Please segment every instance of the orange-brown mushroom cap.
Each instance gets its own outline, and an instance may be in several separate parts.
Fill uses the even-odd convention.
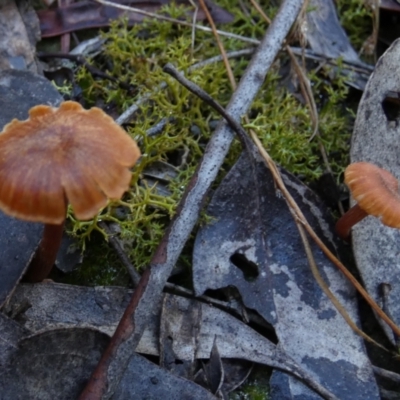
[[[345,182],[349,188],[353,197],[357,202],[360,208],[369,214],[381,219],[382,223],[390,227],[396,228],[400,228],[400,195],[398,190],[399,184],[397,179],[389,172],[372,164],[365,162],[359,162],[350,165],[346,168],[345,175]]]
[[[22,122],[15,119],[5,126],[0,136],[0,208],[9,215],[33,222],[40,222],[59,225],[65,218],[67,202],[71,204],[76,217],[83,220],[92,218],[103,207],[107,204],[108,199],[119,199],[129,187],[131,176],[129,169],[140,158],[140,152],[136,143],[114,120],[97,107],[86,111],[78,102],[66,101],[58,108],[42,105],[34,107],[29,111],[30,118]]]

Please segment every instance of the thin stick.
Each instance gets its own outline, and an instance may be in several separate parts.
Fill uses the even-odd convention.
[[[223,45],[221,41],[216,27],[212,17],[204,0],[199,0],[199,2],[202,8],[211,27],[213,33],[216,40],[222,57],[227,71],[229,80],[232,87],[234,90],[236,87],[236,81],[235,79],[227,57],[227,54]]]
[[[148,92],[140,98],[131,106],[127,109],[116,119],[116,123],[121,124],[119,125],[126,123],[132,116],[132,115],[138,111],[141,105],[150,100],[153,95],[158,92],[165,89],[167,86],[167,82],[161,82],[152,92]],[[219,62],[223,60],[222,56],[219,55],[195,64],[188,68],[188,72],[190,72],[216,62]],[[237,51],[233,51],[226,54],[228,58],[234,58],[253,54],[256,49],[250,48]]]
[[[194,49],[195,37],[196,27],[196,23],[198,12],[198,7],[194,2],[194,0],[189,0],[190,4],[194,7],[194,11],[192,21],[192,26],[191,39],[192,37],[191,46],[191,56],[193,59]]]
[[[327,285],[320,274],[316,263],[307,237],[302,226],[298,220],[296,215],[291,207],[288,207],[293,217],[300,234],[306,254],[310,268],[314,278],[329,299],[355,333],[384,350],[389,351],[366,334],[355,324],[345,309]],[[313,124],[314,126],[314,132],[309,140],[311,140],[317,134],[320,146],[322,155],[329,172],[332,173],[328,160],[325,149],[319,137],[319,123],[317,109],[316,105],[308,78],[296,58],[290,47],[286,44],[284,47],[290,57],[299,77],[303,94],[309,106]],[[264,12],[256,0],[249,0],[252,4],[269,25],[271,21],[269,18]],[[256,136],[255,132],[251,131],[252,136]],[[275,175],[273,173],[274,179],[276,179]]]
[[[198,97],[205,102],[215,109],[218,113],[224,117],[232,128],[237,133],[238,137],[242,144],[243,148],[250,150],[253,148],[253,144],[247,134],[238,122],[234,120],[229,116],[224,108],[215,100],[207,93],[194,83],[186,78],[185,78],[183,74],[176,69],[171,63],[167,63],[163,68],[163,71],[167,73],[174,78],[181,84]],[[229,121],[226,119],[229,118]]]
[[[392,371],[386,370],[377,366],[373,365],[372,367],[374,372],[382,377],[386,378],[398,384],[400,384],[400,376],[399,374]]]
[[[140,275],[134,266],[130,261],[127,255],[123,249],[118,239],[114,237],[114,234],[109,227],[108,224],[103,221],[98,222],[98,224],[101,229],[104,230],[107,235],[108,240],[114,249],[123,264],[127,269],[133,282],[134,286],[137,286],[140,280]]]
[[[193,24],[189,22],[178,20],[165,16],[154,13],[148,12],[144,10],[115,3],[105,0],[93,0],[101,4],[147,16],[153,18],[166,21],[180,25],[198,29],[199,31],[212,32],[212,29],[203,25]],[[299,49],[295,47],[291,47],[293,52],[298,55],[303,55],[307,58],[324,61],[331,65],[337,65],[336,60],[328,59],[323,55],[318,54],[310,50]],[[255,45],[260,45],[261,41],[260,40],[243,36],[234,34],[230,32],[219,30],[215,31],[221,36],[222,36]],[[343,60],[341,64],[348,65],[353,71],[362,73],[373,72],[374,67],[363,63],[358,64],[349,61]]]
[[[167,16],[154,13],[150,12],[144,10],[115,3],[105,0],[94,0],[98,3],[108,6],[132,12],[143,15],[160,20],[170,22],[179,25],[191,27],[195,26],[194,27],[199,30],[207,32],[212,32],[211,28],[196,24],[194,25],[190,22],[185,21],[172,18]],[[246,37],[228,32],[219,30],[217,30],[218,34],[232,39],[236,39],[245,42],[257,45],[261,43],[259,40]]]
[[[147,16],[153,18],[166,21],[180,25],[186,26],[207,32],[212,32],[212,29],[208,27],[180,20],[154,13],[148,12],[144,10],[115,3],[105,0],[94,0],[101,4]],[[227,31],[217,30],[217,33],[222,36],[255,45],[259,45],[261,42],[260,40],[239,35],[237,35]],[[358,72],[365,73],[367,68],[370,73],[375,67],[363,63],[359,65],[354,63],[343,60],[342,63],[347,65],[355,71]],[[306,58],[325,61],[332,65],[337,65],[336,60],[327,59],[326,56],[318,54],[310,50],[306,50],[304,54]],[[295,47],[291,47],[293,52],[298,55],[303,55],[303,50]]]

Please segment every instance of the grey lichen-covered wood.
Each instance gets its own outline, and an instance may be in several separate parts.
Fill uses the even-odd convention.
[[[0,212],[0,306],[4,303],[22,276],[41,239],[42,225],[26,222],[9,217]],[[0,130],[14,118],[27,119],[29,108],[42,103],[53,105],[59,104],[62,98],[51,83],[43,77],[28,71],[7,70],[0,72]],[[20,162],[22,169],[25,162],[21,156]],[[19,156],[15,154],[17,161]]]
[[[396,115],[396,108],[389,113],[384,101],[387,97],[394,97],[398,99],[400,91],[400,76],[399,72],[400,58],[400,41],[396,40],[392,45],[378,61],[367,85],[359,106],[352,139],[351,162],[365,161],[370,162],[388,170],[400,179],[400,133],[399,114]],[[385,307],[386,311],[390,314],[396,324],[400,326],[400,230],[395,229],[384,226],[377,217],[368,217],[353,228],[352,241],[356,262],[366,288],[378,304]],[[385,323],[381,322],[389,339],[395,344],[394,335]],[[382,284],[388,284],[390,288],[385,299],[383,297]]]

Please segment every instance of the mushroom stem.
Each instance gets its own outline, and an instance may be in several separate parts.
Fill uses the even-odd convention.
[[[336,233],[344,240],[348,241],[350,236],[351,230],[352,227],[366,217],[368,214],[356,204],[345,213],[337,222],[335,228]]]
[[[24,279],[30,282],[41,282],[48,276],[55,262],[56,258],[61,242],[65,220],[61,224],[57,225],[51,224],[45,224],[44,227],[42,239],[24,277]]]

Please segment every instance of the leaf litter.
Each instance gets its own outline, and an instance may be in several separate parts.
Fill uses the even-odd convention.
[[[200,229],[196,238],[193,256],[193,281],[196,294],[201,295],[207,290],[233,286],[238,289],[245,305],[255,310],[275,328],[280,347],[284,349],[309,370],[313,371],[321,382],[341,399],[380,398],[373,376],[372,368],[366,354],[362,341],[345,322],[322,291],[312,275],[296,225],[284,199],[276,191],[272,175],[262,162],[257,164],[257,176],[253,178],[247,157],[243,154],[215,192],[207,212],[215,221]],[[293,177],[285,174],[285,183],[306,216],[308,221],[333,249],[338,249],[339,244],[333,240],[332,229],[326,211],[322,209],[312,192]],[[335,267],[329,262],[314,244],[313,252],[321,274],[354,320],[358,320],[357,305],[354,290]],[[287,391],[309,393],[289,379]]]
[[[177,296],[165,297],[161,321],[165,334],[161,336],[162,344],[162,355],[154,344],[159,340],[159,325],[153,335],[152,346],[153,352],[147,354],[158,354],[164,361],[164,367],[167,367],[169,357],[178,356],[187,363],[186,368],[182,368],[184,375],[192,370],[195,360],[212,358],[210,365],[203,368],[205,381],[210,381],[215,393],[219,391],[220,395],[224,396],[223,379],[225,369],[224,364],[224,357],[242,358],[251,361],[271,364],[280,370],[290,372],[305,381],[325,398],[334,398],[333,393],[342,395],[342,391],[346,391],[351,386],[344,376],[336,377],[337,381],[336,385],[329,379],[329,373],[333,376],[340,370],[347,371],[346,377],[353,378],[357,375],[358,381],[369,382],[362,388],[359,384],[354,385],[361,394],[364,389],[368,395],[377,396],[377,388],[372,376],[372,369],[367,359],[360,339],[356,337],[349,327],[344,324],[339,335],[332,335],[333,329],[325,332],[321,327],[321,321],[325,321],[327,327],[337,324],[339,320],[342,321],[335,310],[328,302],[318,285],[314,282],[310,273],[306,268],[307,264],[298,236],[295,236],[296,229],[284,201],[279,198],[272,207],[266,207],[268,212],[262,213],[255,206],[249,220],[258,228],[253,232],[248,222],[236,232],[239,236],[239,240],[221,236],[219,242],[223,251],[219,255],[218,262],[225,266],[229,263],[229,269],[235,271],[228,274],[240,291],[246,306],[256,311],[274,326],[279,340],[278,346],[257,334],[239,320],[228,315],[217,309],[213,309],[203,304],[191,301],[190,306],[186,304],[189,300],[181,299]],[[110,306],[110,300],[107,296],[101,300],[97,299],[94,305],[88,294],[86,300],[81,303],[81,308],[86,316],[86,321],[72,316],[79,316],[79,307],[70,306],[72,298],[79,299],[78,293],[73,293],[74,297],[68,296],[63,299],[62,308],[58,302],[57,307],[53,308],[53,313],[58,309],[70,308],[70,321],[60,323],[64,329],[51,332],[44,332],[30,337],[26,336],[27,332],[23,330],[14,334],[9,332],[13,332],[11,326],[16,324],[3,317],[2,322],[7,329],[1,329],[1,339],[7,343],[3,358],[8,360],[9,365],[13,365],[12,370],[8,370],[6,374],[12,374],[14,370],[16,376],[21,378],[28,375],[25,367],[18,361],[23,359],[38,349],[37,343],[41,341],[45,342],[44,351],[38,351],[37,363],[41,364],[53,351],[63,357],[66,353],[68,361],[65,361],[65,366],[74,365],[67,350],[60,350],[60,342],[69,343],[71,337],[93,337],[87,341],[91,344],[82,350],[85,356],[98,348],[96,357],[88,359],[90,365],[94,365],[101,354],[100,348],[105,345],[108,341],[103,334],[91,329],[87,329],[92,314],[96,316],[95,309],[100,308],[107,311]],[[129,373],[134,377],[144,377],[145,373],[132,367],[133,362],[150,371],[153,367],[153,374],[160,373],[160,377],[149,381],[143,378],[144,386],[136,392],[134,386],[125,384],[126,380],[122,377],[120,385],[115,389],[114,398],[125,398],[134,394],[138,398],[143,398],[151,383],[159,397],[169,395],[171,399],[174,394],[173,389],[180,390],[182,396],[196,393],[196,398],[215,398],[203,391],[197,386],[186,381],[179,381],[182,389],[177,389],[178,384],[171,375],[144,360],[137,355],[133,355],[123,376]],[[322,273],[328,284],[337,294],[340,299],[347,307],[354,320],[358,321],[354,303],[354,293],[347,283],[336,276],[337,272],[328,263],[319,250],[313,247],[316,261],[324,265]],[[316,227],[321,220],[323,225],[316,229],[321,236],[325,236],[333,244],[330,225],[320,218],[323,213],[319,210],[318,203],[302,184],[285,175],[285,182],[292,189],[294,193],[301,196],[297,200],[299,204],[303,204],[311,210],[312,220]],[[302,395],[317,398],[311,391],[298,381],[284,372],[275,370],[271,382],[271,392],[272,398],[285,398],[284,396]],[[27,317],[34,309],[38,310],[41,307],[46,307],[44,303],[40,303],[40,307],[36,308],[26,298],[17,308],[13,300],[18,300],[18,291],[25,286],[20,285],[16,290],[15,296],[11,298],[5,309],[23,325],[28,326],[31,322],[33,328],[36,324],[46,330],[53,324],[52,329],[57,326],[58,322],[47,322],[45,312],[33,323]],[[289,243],[280,243],[276,237],[268,239],[270,232],[266,232],[259,226],[268,213],[281,215],[287,225],[279,228],[283,236],[294,239]],[[295,345],[297,334],[304,332],[297,327],[312,324],[314,333],[321,331],[319,345],[311,340],[307,347]],[[193,336],[187,335],[188,331],[197,338],[203,328],[198,326],[208,325],[209,321],[203,319],[203,317],[213,321],[205,338],[194,344],[200,346],[205,343],[203,353],[196,349],[192,349],[190,356],[180,354],[180,350],[185,348],[186,342],[193,342]],[[224,212],[229,213],[229,207],[234,216],[225,225],[234,224],[237,217],[234,213],[240,208],[234,203],[237,199],[232,194],[236,188],[232,183],[233,188],[230,195],[231,201],[222,202],[227,210],[219,211],[218,220],[199,231],[199,238],[205,230],[210,229],[219,224],[219,218],[224,219]],[[78,393],[77,384],[86,377],[77,370],[76,374],[70,380],[71,386],[63,382],[64,376],[53,375],[53,380],[59,381],[60,386],[54,386],[54,396],[63,392],[63,385]],[[155,293],[164,285],[155,285],[150,273],[150,297],[146,295],[147,287],[142,285],[140,290],[144,295],[143,299],[145,303],[151,301],[154,311],[157,307],[159,296]],[[174,309],[167,306],[168,302],[172,304],[176,303],[179,309],[187,308],[190,316],[186,324],[179,328],[182,318],[188,318],[181,316],[172,324],[170,313]],[[276,189],[270,176],[268,182],[262,184],[259,191],[266,185],[270,188],[260,198],[255,194],[255,199],[265,207],[264,202],[269,203],[265,199],[276,198]],[[244,156],[242,156],[241,160],[236,164],[217,190],[210,207],[214,206],[219,193],[223,191],[228,179],[235,171],[239,176],[247,173],[239,168]],[[110,336],[114,332],[116,324],[129,295],[123,289],[122,304],[117,318],[114,314],[112,326],[105,328]],[[146,321],[157,314],[152,313],[150,308],[146,317],[140,323],[133,342],[138,341]],[[159,267],[163,266],[164,261],[161,246],[152,262]],[[260,265],[256,260],[263,258],[270,270],[259,271]],[[183,230],[188,233],[194,225],[190,221],[198,218],[196,212],[189,218],[189,225]],[[269,283],[268,290],[258,287],[256,282],[263,279]],[[260,302],[251,301],[248,287],[256,287],[253,294]],[[97,322],[98,326],[108,326],[104,321],[105,315],[99,314]],[[254,343],[259,344],[265,354],[261,355],[254,351]],[[227,334],[230,330],[234,332],[230,345],[226,346]],[[195,277],[194,282],[195,289],[199,293],[199,278]],[[348,346],[352,347],[354,358],[345,353]],[[170,385],[157,385],[161,380],[167,382],[167,379],[172,379]],[[298,308],[296,313],[286,307],[288,303]],[[167,251],[180,252],[178,244],[177,248],[166,247]],[[39,297],[45,292],[46,286],[36,285],[38,289],[43,292]],[[155,317],[152,322],[160,325],[160,317]],[[92,308],[86,309],[86,301],[90,302]],[[327,392],[320,384],[321,383],[327,387],[332,393]],[[255,188],[247,185],[248,194]],[[195,256],[199,250],[199,244],[195,245]],[[250,198],[245,204],[252,204],[254,198]],[[204,255],[203,262],[209,254],[203,249]],[[241,108],[237,103],[234,114]],[[259,168],[264,168],[263,175],[266,169],[264,165],[260,163]],[[158,275],[157,279],[165,280],[163,275]],[[25,386],[24,390],[37,390]],[[66,329],[64,325],[71,325],[71,320],[73,326]],[[272,280],[277,283],[276,287],[271,285]],[[184,240],[185,232],[178,240]],[[282,251],[286,245],[287,255]],[[7,390],[13,387],[14,383],[9,385]],[[51,296],[58,298],[54,291]],[[77,341],[79,348],[80,339],[72,339]],[[197,179],[202,179],[201,175],[196,175]],[[262,180],[257,180],[257,185],[261,184]],[[326,367],[318,371],[322,364]],[[273,217],[272,225],[277,224]],[[292,270],[291,263],[297,266]],[[293,5],[287,5],[289,11]],[[195,264],[195,276],[198,271]],[[175,228],[172,224],[172,235]],[[171,264],[171,260],[167,260],[167,264]],[[240,236],[244,231],[247,235]],[[340,245],[334,244],[333,249]],[[190,201],[188,207],[194,204]],[[275,206],[280,212],[275,212]],[[29,384],[27,379],[23,384]],[[139,314],[139,321],[143,317]],[[28,355],[24,355],[25,348]],[[22,336],[27,338],[21,341]],[[15,335],[14,341],[10,339]],[[139,342],[138,352],[141,347]],[[33,382],[38,377],[34,376]],[[328,348],[324,347],[328,342]],[[278,360],[274,357],[278,354]],[[294,9],[289,12],[290,16]],[[81,329],[76,327],[82,325]],[[147,337],[145,332],[143,338]],[[341,364],[339,368],[335,365]],[[336,346],[342,347],[339,350]],[[195,205],[197,200],[193,200]],[[178,212],[182,212],[182,207]],[[208,288],[208,284],[203,287]],[[185,341],[184,336],[188,336]],[[52,345],[55,350],[51,350]],[[271,259],[275,262],[270,263]],[[327,341],[328,336],[331,340]],[[19,349],[15,350],[16,345]],[[258,215],[258,219],[254,217]],[[239,340],[239,344],[235,342]]]
[[[160,350],[166,348],[165,343],[159,347],[160,333],[160,325],[168,328],[168,335],[161,335],[162,340],[172,342],[168,345],[181,365],[201,359],[209,359],[213,346],[217,346],[220,358],[242,359],[272,366],[293,373],[329,398],[336,398],[311,378],[307,372],[279,347],[259,334],[236,318],[204,303],[172,295],[166,295],[160,314],[153,316],[137,347],[136,352],[151,355],[160,355]],[[122,314],[131,294],[127,289],[106,287],[88,288],[58,284],[47,283],[34,285],[27,284],[19,286],[5,311],[22,323],[24,327],[33,333],[87,328],[100,331],[110,336],[114,333],[118,321]],[[21,309],[21,304],[26,306],[20,314],[15,311]]]

